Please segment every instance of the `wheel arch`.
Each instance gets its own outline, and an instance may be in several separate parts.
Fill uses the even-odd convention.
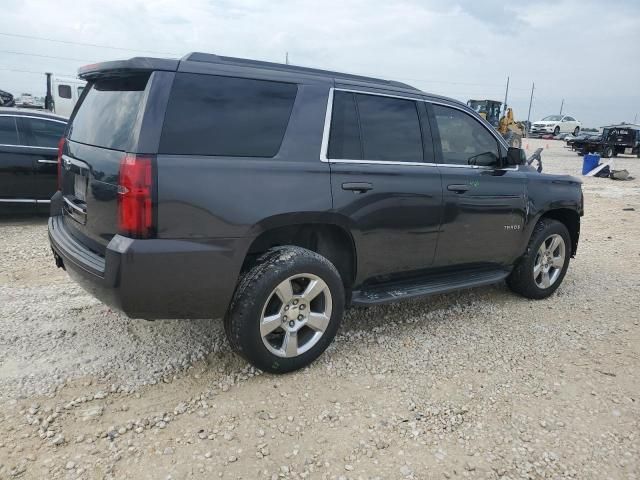
[[[567,208],[558,208],[556,209],[549,210],[541,214],[538,220],[547,218],[556,220],[564,224],[568,231],[571,239],[571,258],[576,256],[580,232],[580,214],[575,210]]]
[[[272,248],[280,246],[293,245],[308,249],[322,255],[334,264],[342,278],[345,288],[350,289],[356,280],[357,262],[356,245],[350,229],[346,220],[334,215],[321,213],[310,215],[299,214],[293,215],[280,215],[266,219],[254,227],[253,231],[255,236],[248,249],[242,267],[243,272],[251,268],[260,255]]]

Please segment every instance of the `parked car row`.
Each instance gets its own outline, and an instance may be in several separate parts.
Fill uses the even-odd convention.
[[[58,145],[66,127],[67,119],[49,112],[34,110],[25,110],[14,108],[0,108],[0,207],[3,211],[32,210],[47,210],[51,197],[56,192],[57,181]]]

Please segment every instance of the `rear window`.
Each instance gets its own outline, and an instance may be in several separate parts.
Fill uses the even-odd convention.
[[[167,108],[160,146],[160,153],[223,156],[272,157],[279,151],[287,126],[297,91],[297,85],[289,83],[185,73],[178,73],[175,79]]]
[[[87,93],[73,120],[69,138],[73,141],[115,150],[127,150],[134,134],[137,116],[141,109],[149,74],[139,76],[133,76],[124,78],[99,80],[91,84]]]
[[[58,93],[59,97],[67,99],[71,99],[71,87],[68,85],[59,85],[58,88]]]

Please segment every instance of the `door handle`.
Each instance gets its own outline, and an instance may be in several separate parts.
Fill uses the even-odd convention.
[[[44,164],[57,164],[58,162],[57,160],[39,159],[38,158],[37,163]]]
[[[451,184],[447,186],[447,190],[455,192],[461,194],[467,192],[470,188],[470,186],[466,184]]]
[[[348,190],[360,193],[363,193],[372,189],[373,189],[373,185],[368,182],[349,182],[345,183],[342,183],[342,190]]]

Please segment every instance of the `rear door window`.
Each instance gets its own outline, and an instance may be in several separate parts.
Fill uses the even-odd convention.
[[[21,132],[24,140],[23,143],[30,146],[53,148],[57,148],[58,143],[60,139],[64,134],[66,123],[42,119],[23,117]]]
[[[331,159],[367,160],[409,162],[423,162],[423,148],[419,117],[415,101],[390,97],[339,91],[335,91],[333,105],[327,157]]]
[[[223,156],[272,157],[278,153],[287,127],[297,92],[297,84],[240,78],[185,73],[177,73],[167,108],[159,149],[160,153]]]
[[[356,98],[359,115],[362,140],[363,158],[369,160],[421,162],[423,158],[422,139],[416,101],[381,96],[362,94],[356,94]]]
[[[350,159],[354,160],[362,159],[361,142],[354,94],[350,92],[334,91],[331,126],[328,149],[327,155],[329,159]]]
[[[146,86],[149,78],[149,74],[143,75],[99,80],[90,85],[89,89],[72,122],[69,138],[74,141],[105,148],[123,151],[127,149],[133,138],[137,118],[142,106]]]
[[[15,117],[11,116],[0,116],[0,145],[19,145],[18,135]]]

